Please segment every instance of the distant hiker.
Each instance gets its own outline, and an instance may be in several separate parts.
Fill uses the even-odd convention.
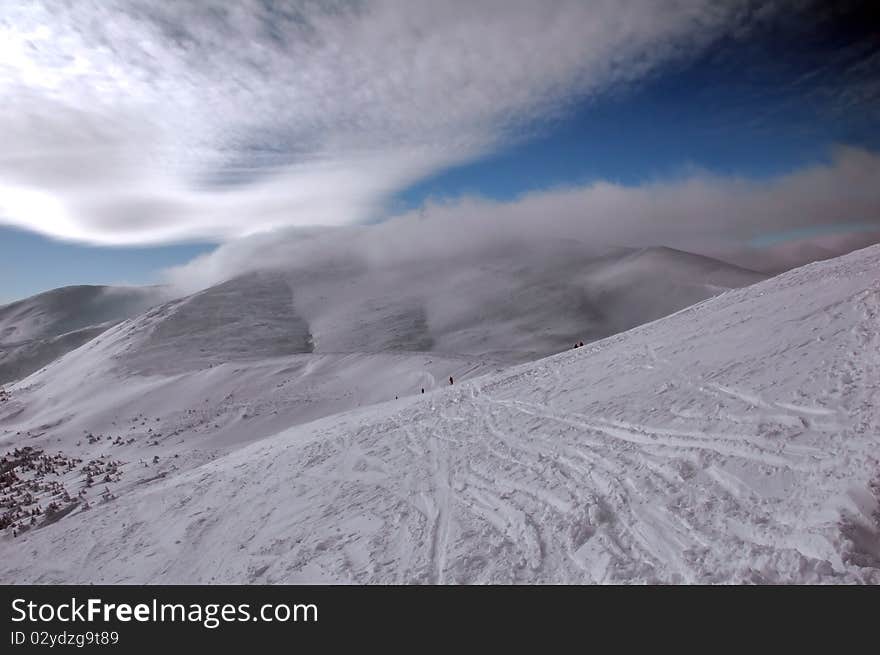
[[[583,341],[580,341],[578,345],[578,347],[583,347],[584,345]]]
[[[425,389],[423,387],[421,390],[422,395],[423,394],[425,393]]]
[[[450,375],[449,380],[450,385],[452,385],[454,384],[453,377],[451,376]]]

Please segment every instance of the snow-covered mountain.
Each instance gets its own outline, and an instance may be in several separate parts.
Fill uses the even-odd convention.
[[[590,341],[661,316],[727,289],[760,280],[763,276],[707,258],[665,248],[641,250],[621,249],[585,256],[580,245],[556,242],[525,250],[504,249],[441,264],[423,260],[388,268],[369,267],[356,260],[249,273],[157,306],[106,331],[107,324],[93,329],[101,335],[14,387],[22,410],[5,427],[10,433],[43,434],[51,440],[57,432],[115,433],[122,418],[160,410],[163,418],[152,432],[166,435],[188,430],[198,407],[202,447],[216,449],[259,439],[288,426],[353,408],[434,389],[452,377],[459,380],[569,348],[575,340]]]
[[[168,300],[168,291],[158,287],[71,286],[57,289],[0,307],[0,384],[23,378],[64,354],[88,341],[119,321],[139,314],[151,306]]]
[[[0,384],[23,378],[127,318],[138,317],[125,328],[132,337],[124,345],[124,352],[107,353],[128,370],[143,374],[168,374],[201,369],[231,361],[248,361],[299,354],[432,352],[446,357],[520,363],[565,349],[574,342],[595,340],[659,317],[727,289],[744,286],[765,279],[763,275],[715,260],[667,248],[623,249],[587,254],[579,243],[555,242],[526,249],[505,248],[455,260],[418,260],[385,268],[369,266],[355,260],[248,273],[170,302],[142,316],[137,315],[172,298],[169,288],[68,287],[47,292],[0,308]]]
[[[290,272],[288,278],[297,314],[308,323],[314,352],[430,351],[447,354],[464,354],[508,362],[523,362],[563,350],[577,341],[593,341],[670,313],[729,288],[745,286],[767,277],[712,259],[666,248],[637,250],[621,248],[587,255],[581,245],[552,242],[517,248],[507,247],[454,259],[415,261],[384,268],[352,264]]]
[[[556,325],[579,326],[584,339],[611,320],[561,303],[571,291],[546,269],[547,285],[522,285],[515,300],[529,312],[505,314],[489,301],[481,310],[495,321],[486,336],[472,304],[511,271],[469,271],[452,267],[448,276],[410,279],[411,295],[375,306],[372,292],[396,274],[375,272],[352,279],[350,293],[325,297],[320,274],[311,285],[296,284],[287,272],[230,282],[123,322],[14,386],[0,404],[0,438],[11,452],[2,466],[21,477],[3,499],[24,511],[39,505],[44,513],[17,522],[34,526],[13,538],[8,528],[0,539],[0,580],[7,582],[433,582],[880,582],[880,245],[722,294],[662,319],[580,348],[495,372],[485,353],[517,357],[576,337]],[[710,263],[664,250],[620,253],[567,275],[589,307],[605,307],[622,293],[640,311],[664,311],[651,303],[675,277],[657,275],[657,261],[683,261],[705,273]],[[401,347],[394,349],[377,325],[397,315]],[[523,340],[529,321],[555,326],[539,344]],[[454,369],[456,385],[412,393],[426,379],[443,380]],[[721,266],[706,296],[733,284]],[[248,306],[246,314],[227,315],[223,294]],[[679,299],[694,292],[696,278],[682,277]],[[302,411],[312,403],[322,404],[310,423]],[[461,358],[481,344],[482,357]],[[210,335],[200,347],[194,333]],[[37,504],[25,505],[26,488]],[[361,398],[341,398],[344,388]]]
[[[249,273],[169,303],[131,321],[124,329],[131,337],[114,356],[136,372],[170,372],[191,370],[222,363],[303,354],[426,352],[520,362],[555,353],[580,340],[592,341],[663,316],[722,291],[758,282],[767,276],[704,257],[666,248],[618,249],[586,257],[578,247],[554,243],[548,256],[522,251],[485,252],[476,260],[417,261],[385,268],[366,266],[355,261]]]

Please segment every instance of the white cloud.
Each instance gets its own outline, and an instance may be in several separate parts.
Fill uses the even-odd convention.
[[[155,243],[198,238],[225,240],[282,227],[355,223],[376,215],[389,195],[423,176],[508,143],[527,122],[562,114],[573,100],[640,78],[662,63],[700,47],[724,30],[742,27],[745,2],[717,3],[706,0],[594,0],[436,2],[428,0],[320,2],[104,0],[46,1],[5,8],[0,20],[0,91],[4,99],[0,130],[7,138],[0,159],[0,221],[57,237],[103,244]]]
[[[880,155],[856,149],[840,148],[830,164],[811,167],[772,180],[759,182],[695,173],[686,178],[632,188],[608,183],[529,194],[512,202],[496,202],[472,197],[429,206],[420,211],[400,215],[380,224],[317,229],[251,237],[234,241],[167,273],[168,280],[185,292],[197,290],[244,272],[265,267],[305,268],[340,263],[374,267],[391,266],[408,261],[453,263],[458,257],[473,262],[490,249],[526,247],[529,252],[539,252],[561,240],[581,242],[585,255],[612,246],[642,247],[664,245],[706,254],[721,255],[767,270],[803,263],[818,252],[814,247],[801,254],[773,248],[762,254],[747,247],[754,238],[786,231],[796,234],[818,226],[829,228],[823,241],[833,251],[829,237],[837,238],[841,252],[859,245],[847,236],[847,224],[858,223],[862,245],[880,238]]]

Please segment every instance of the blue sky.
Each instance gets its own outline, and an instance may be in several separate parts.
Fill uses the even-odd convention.
[[[880,45],[866,43],[876,24],[855,21],[856,12],[818,27],[808,24],[807,17],[782,29],[774,25],[757,31],[744,41],[723,40],[695,58],[670,64],[638,82],[579,103],[571,115],[548,124],[535,125],[526,141],[467,165],[456,167],[413,185],[396,198],[405,206],[418,206],[426,198],[471,193],[502,199],[553,186],[582,184],[601,179],[631,185],[686,175],[695,168],[718,174],[760,179],[793,172],[802,167],[828,162],[834,146],[845,144],[880,151]],[[840,100],[847,90],[862,84],[871,91],[857,103],[846,105]]]
[[[0,302],[10,301],[61,286],[80,284],[104,284],[139,285],[161,281],[156,274],[162,269],[183,263],[214,248],[212,244],[180,244],[158,247],[127,248],[119,247],[96,247],[59,241],[13,228],[0,228],[0,274],[2,281],[0,288]]]
[[[389,127],[381,117],[365,124],[366,137],[350,130],[351,118],[342,109],[335,121],[296,114],[279,123],[244,129],[210,156],[209,177],[226,181],[230,169],[242,173],[227,195],[210,196],[202,215],[189,209],[203,196],[177,203],[178,192],[152,191],[153,178],[116,177],[112,166],[69,200],[66,186],[52,165],[49,175],[33,178],[82,215],[53,219],[28,215],[0,228],[0,303],[58,286],[83,283],[140,284],[161,281],[161,272],[247,233],[289,226],[284,212],[324,216],[314,223],[378,222],[431,201],[470,195],[505,201],[530,193],[607,181],[634,187],[660,180],[674,180],[698,173],[762,180],[831,162],[835,146],[848,145],[880,152],[880,46],[875,42],[876,22],[868,19],[864,3],[848,3],[839,11],[821,9],[821,3],[801,14],[782,13],[731,32],[714,25],[719,34],[706,44],[679,46],[688,36],[677,35],[675,54],[658,58],[643,72],[633,62],[610,75],[595,73],[598,82],[576,86],[592,69],[565,72],[560,79],[573,88],[560,95],[538,90],[550,99],[536,108],[516,95],[516,72],[470,71],[476,83],[511,75],[510,84],[497,89],[507,104],[491,106],[491,92],[473,100],[473,105],[451,104],[448,113],[466,113],[459,129],[446,128],[444,114],[422,120],[418,108]],[[312,133],[321,130],[325,141],[364,143],[368,157],[349,159],[311,144]],[[828,225],[781,230],[768,227],[768,239],[752,238],[752,245],[834,231]],[[230,195],[258,180],[277,179],[270,202]],[[77,151],[68,175],[78,180],[78,168],[104,168]],[[535,19],[527,14],[520,22],[500,23],[499,40]],[[840,231],[871,229],[856,216],[839,221]],[[336,70],[315,69],[326,76],[329,92],[340,86]],[[233,107],[227,120],[235,126],[251,119]],[[397,155],[417,147],[430,155],[412,160]],[[123,171],[138,140],[120,150]],[[268,116],[279,98],[257,95],[254,102],[266,102]],[[35,139],[22,145],[42,154],[46,143]],[[70,93],[76,101],[88,90],[88,79]],[[249,213],[269,216],[251,230]],[[461,76],[453,76],[448,91],[457,92]],[[597,57],[617,55],[614,42]],[[161,130],[185,130],[170,119]],[[655,36],[648,29],[646,48],[656,47]],[[335,202],[349,187],[363,190]],[[101,202],[103,183],[114,202]],[[574,48],[572,57],[596,54]],[[421,137],[442,129],[433,142]],[[549,42],[545,56],[553,57],[555,44]],[[376,169],[376,176],[362,181],[363,173]],[[29,120],[38,114],[22,104]],[[205,176],[204,166],[187,180]],[[0,165],[0,201],[5,192]],[[413,79],[405,91],[422,87]],[[111,141],[113,162],[118,143]],[[83,196],[100,199],[80,203]]]

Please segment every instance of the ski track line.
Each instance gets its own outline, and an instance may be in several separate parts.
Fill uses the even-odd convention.
[[[466,482],[477,480],[488,488],[501,490],[501,498],[506,498],[508,493],[519,492],[539,502],[552,508],[562,514],[567,514],[573,511],[573,504],[555,495],[536,486],[519,483],[509,478],[492,474],[477,472],[471,464],[469,468],[470,473],[466,479]]]
[[[822,407],[814,407],[802,406],[792,403],[776,401],[773,404],[780,408],[789,410],[794,412],[817,416],[832,416],[838,413],[834,410]]]
[[[489,435],[501,443],[512,453],[517,453],[521,455],[531,455],[530,464],[524,464],[518,457],[505,458],[538,473],[540,479],[547,479],[549,470],[555,472],[557,477],[556,481],[560,482],[572,498],[579,500],[583,497],[578,491],[579,487],[577,480],[573,480],[563,469],[564,463],[559,455],[560,446],[564,448],[564,444],[550,442],[537,433],[530,433],[531,440],[527,446],[523,438],[507,437],[497,423],[494,417],[493,408],[497,404],[493,399],[485,397],[479,410],[479,414],[484,428],[488,431]],[[534,445],[535,440],[551,447],[545,451]],[[584,471],[569,466],[570,470],[583,478]]]
[[[727,414],[720,417],[734,422],[745,423],[761,423],[765,421],[774,421],[790,427],[796,427],[804,425],[798,414],[828,417],[838,415],[837,410],[816,406],[806,406],[780,401],[767,402],[758,395],[744,392],[731,387],[714,383],[696,383],[680,371],[673,363],[659,357],[651,346],[645,346],[653,361],[667,369],[683,384],[702,393],[716,397],[723,396],[734,398],[750,406],[765,409],[783,409],[794,413],[794,415],[776,414],[763,415],[753,418],[731,414]],[[821,425],[811,424],[810,427],[824,431],[833,431],[840,428],[836,425]]]
[[[448,456],[448,449],[442,448],[436,434],[436,430],[432,430],[429,440],[433,445],[429,447],[433,480],[435,513],[431,536],[429,557],[432,567],[434,584],[443,584],[445,574],[449,525],[450,479]]]
[[[653,569],[663,566],[662,560],[651,547],[650,540],[646,540],[638,528],[639,518],[633,514],[631,495],[636,492],[634,488],[623,483],[624,469],[620,466],[613,464],[613,457],[594,455],[580,449],[566,444],[562,447],[567,453],[585,462],[586,467],[575,464],[572,460],[557,456],[556,461],[566,464],[582,476],[582,481],[591,481],[593,486],[610,505],[606,505],[606,509],[608,522],[601,527],[605,533],[613,542],[620,551],[630,553],[628,557],[639,562],[646,563]],[[621,456],[623,451],[608,444],[596,444],[613,455]],[[582,568],[578,558],[573,558],[576,564]],[[638,494],[643,502],[647,502],[643,494]],[[546,444],[551,442],[541,438]],[[612,525],[619,525],[616,530]]]
[[[722,437],[715,438],[687,439],[670,435],[662,431],[646,432],[577,420],[564,415],[552,414],[536,409],[526,409],[532,405],[515,400],[516,405],[509,405],[512,409],[539,418],[547,419],[574,427],[581,430],[604,434],[612,438],[644,446],[658,446],[680,451],[684,449],[695,449],[711,451],[724,456],[733,456],[771,466],[778,466],[795,470],[806,471],[813,470],[810,466],[803,466],[783,456],[768,452],[756,446],[751,449],[735,446],[721,446]]]
[[[539,530],[524,510],[504,500],[488,485],[479,483],[474,476],[470,476],[465,491],[477,503],[466,503],[467,510],[474,511],[495,526],[505,539],[520,552],[527,566],[534,571],[539,569],[543,561],[543,548]]]
[[[597,480],[597,468],[603,473],[599,487],[607,498],[613,499],[617,488],[617,499],[612,505],[614,514],[622,529],[615,539],[621,548],[641,550],[641,559],[655,568],[673,563],[672,571],[685,579],[693,579],[698,576],[689,560],[681,555],[682,551],[694,546],[706,548],[713,536],[712,532],[702,535],[708,526],[698,527],[684,517],[661,507],[650,507],[657,498],[656,493],[671,494],[676,488],[674,483],[675,475],[663,469],[662,465],[651,459],[657,454],[644,450],[622,451],[605,444],[591,444],[595,450],[611,450],[614,456],[632,464],[632,470],[647,469],[644,479],[638,484],[630,477],[622,490],[619,481],[621,467],[608,468],[612,457],[586,454],[582,449],[572,449],[562,436],[557,444],[538,433],[529,436],[552,447],[549,453],[555,460]],[[685,439],[667,439],[663,445],[680,449],[703,447],[722,456],[730,455],[764,464],[774,464],[803,472],[814,472],[816,467],[799,467],[788,458],[767,453],[762,446],[775,444],[737,434],[735,439],[728,439],[731,443],[744,442],[754,447],[755,452],[738,448],[721,448]],[[648,432],[687,437],[703,442],[713,439],[705,433],[680,430],[666,431],[636,424],[598,419],[599,425],[573,421],[574,427],[610,431],[610,435],[636,445],[652,447],[659,444],[637,437],[648,436]],[[759,545],[772,544],[782,545],[780,537],[769,532],[761,536],[757,526],[752,526],[752,542]],[[728,493],[729,499],[738,506],[737,513],[748,515],[761,514],[754,502],[743,503],[743,499]],[[826,452],[807,446],[793,445],[788,449],[806,457],[828,456]],[[528,403],[501,401],[485,398],[489,402],[519,411]],[[567,556],[582,570],[586,570],[583,561],[568,547]],[[585,461],[589,467],[577,467],[569,457],[559,457],[562,451]],[[512,444],[500,434],[501,429],[490,424],[490,432],[511,448]],[[533,452],[540,457],[543,453],[517,444],[517,449]],[[624,546],[620,539],[625,534],[630,534],[629,546]],[[534,416],[555,419],[559,417],[524,411]],[[785,546],[796,548],[796,544],[786,541]],[[724,489],[717,479],[713,481]]]

